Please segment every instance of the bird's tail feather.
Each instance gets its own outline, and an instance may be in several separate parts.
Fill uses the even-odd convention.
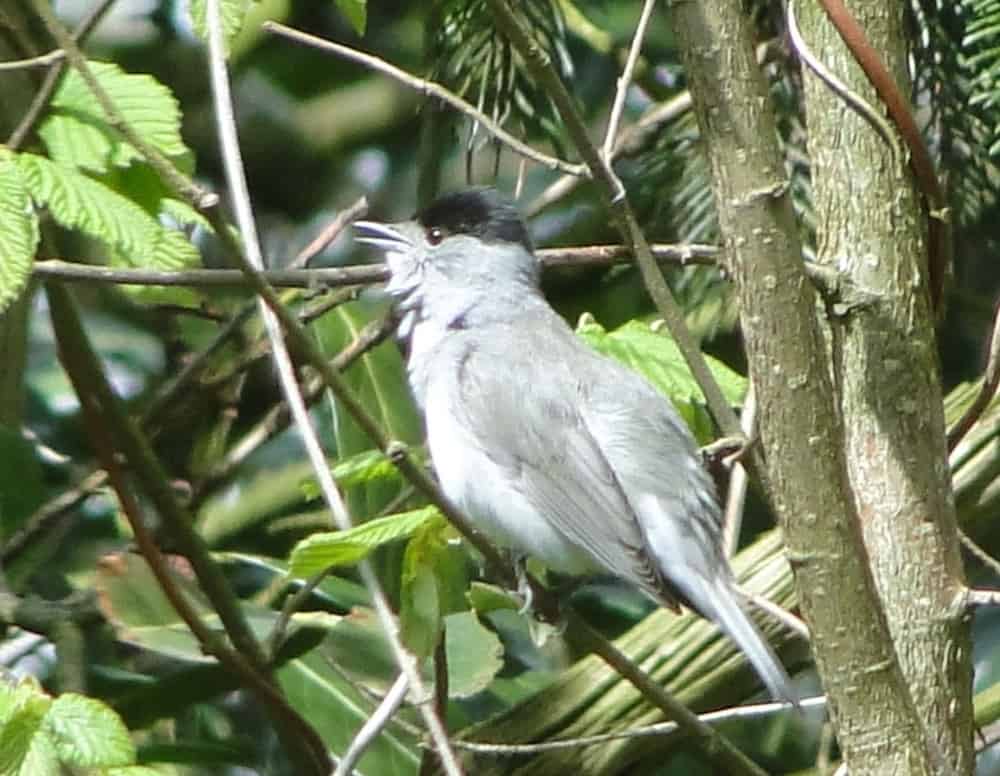
[[[774,698],[798,705],[798,697],[792,688],[790,678],[774,652],[764,637],[743,609],[738,600],[738,593],[727,579],[706,580],[700,595],[692,596],[692,602],[730,637],[744,653]]]

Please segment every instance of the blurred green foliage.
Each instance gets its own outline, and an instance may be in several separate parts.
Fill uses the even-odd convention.
[[[143,424],[258,636],[267,641],[287,601],[304,587],[288,566],[310,574],[331,562],[371,557],[401,617],[404,637],[430,677],[439,642],[448,674],[447,720],[454,730],[521,715],[542,692],[580,683],[579,705],[556,709],[534,735],[562,734],[588,704],[595,679],[566,671],[578,656],[570,639],[523,616],[504,594],[480,582],[477,559],[398,475],[335,400],[322,394],[311,414],[359,529],[357,534],[313,534],[331,530],[295,430],[276,419],[279,392],[257,319],[249,315],[189,387],[161,406],[156,397],[250,300],[236,290],[144,290],[78,285],[85,326],[117,391]],[[407,217],[429,193],[488,180],[532,203],[557,176],[496,148],[460,118],[370,71],[261,31],[265,17],[372,52],[418,75],[436,74],[539,148],[571,154],[556,115],[494,32],[479,0],[408,3],[391,0],[225,2],[237,119],[253,202],[270,266],[283,267],[340,211],[364,195],[379,218]],[[12,593],[58,599],[91,591],[98,596],[100,616],[81,625],[86,657],[76,674],[91,697],[113,709],[131,730],[138,761],[166,774],[295,773],[260,707],[202,651],[159,589],[105,483],[54,508],[97,465],[70,385],[58,363],[44,296],[33,295],[22,428],[0,428],[0,527],[5,583]],[[172,196],[163,180],[106,121],[78,76],[69,75],[18,157],[0,150],[0,170],[21,170],[0,177],[0,212],[22,232],[0,240],[0,305],[22,292],[38,238],[44,255],[91,263],[156,268],[223,265],[225,257],[199,215]],[[960,195],[955,268],[941,333],[944,379],[949,388],[976,375],[998,285],[995,147],[984,153],[998,99],[984,75],[995,60],[997,3],[961,2],[966,18],[928,2],[913,2],[913,22],[934,34],[922,37],[917,99],[934,107],[939,123],[927,123]],[[96,72],[141,136],[212,190],[224,189],[203,45],[177,0],[120,1],[85,45]],[[279,685],[334,752],[342,752],[396,678],[393,658],[353,568],[339,566],[303,595],[274,659]],[[632,267],[559,269],[543,279],[552,301],[574,324],[585,311],[580,336],[652,378],[705,441],[713,433],[699,396],[669,339],[650,326],[653,310]],[[523,10],[562,69],[595,138],[600,137],[641,4],[638,0],[525,0]],[[716,239],[709,181],[691,114],[658,126],[617,162],[651,237],[662,241]],[[690,267],[667,272],[731,402],[738,404],[745,389],[736,320],[726,281],[715,268]],[[419,451],[422,424],[407,390],[400,347],[390,340],[363,354],[345,373],[352,388],[391,436]],[[778,719],[727,724],[726,733],[775,773],[811,769],[821,740],[818,721]],[[625,110],[625,125],[686,88],[668,27],[654,17]],[[784,49],[767,63],[806,239],[813,236],[796,73]],[[585,185],[541,208],[530,223],[535,242],[543,246],[615,241]],[[382,776],[417,774],[423,756],[414,709],[406,707],[361,760],[360,772]],[[67,689],[63,654],[7,625],[0,644],[6,669],[36,676],[52,692]],[[650,609],[636,592],[599,581],[576,594],[588,614],[612,636],[628,632]],[[384,304],[365,294],[318,317],[311,329],[331,359],[385,313]],[[682,679],[719,705],[745,700],[753,681],[724,653],[701,651],[700,673]],[[970,457],[977,470],[958,502],[976,517],[974,532],[994,555],[1000,554],[991,489],[997,469]],[[675,746],[622,759],[621,772],[672,775],[703,772],[691,749]],[[976,622],[977,689],[996,687],[1000,621],[990,613]],[[0,693],[0,721],[22,714],[26,730],[40,730],[50,698],[34,687]],[[177,583],[214,628],[217,619],[181,557],[170,555]],[[367,261],[370,255],[342,236],[313,262],[334,265]],[[781,47],[775,2],[754,2],[762,41]],[[285,295],[292,308],[304,312],[323,292],[317,289]],[[985,567],[971,566],[976,582],[997,583]],[[678,621],[676,643],[684,649],[688,621]],[[949,82],[948,62],[970,77]],[[974,57],[956,54],[967,33]],[[494,765],[512,773],[527,757]],[[758,504],[749,525],[768,524]],[[59,4],[69,24],[77,5]],[[987,752],[981,772],[1000,767]],[[978,94],[969,114],[955,108]]]

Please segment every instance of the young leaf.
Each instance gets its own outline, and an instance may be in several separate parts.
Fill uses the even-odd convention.
[[[116,713],[106,705],[94,699],[73,693],[66,693],[56,698],[45,717],[45,728],[53,740],[60,759],[65,763],[86,768],[101,768],[125,766],[135,763],[136,751],[128,731]]]
[[[710,437],[712,425],[706,410],[703,396],[675,342],[665,334],[654,331],[648,324],[638,321],[631,321],[609,333],[589,316],[582,316],[576,332],[594,349],[617,360],[647,378],[653,386],[669,398],[699,439]],[[735,405],[741,401],[746,390],[746,379],[718,360],[706,355],[708,366],[721,388],[725,399]]]
[[[133,264],[163,270],[176,270],[195,263],[199,255],[197,249],[179,232],[164,228],[148,213],[128,199],[81,173],[32,154],[21,154],[16,157],[17,167],[35,203],[46,206],[54,219],[64,226],[77,229],[116,248]]]
[[[429,506],[419,509],[374,519],[346,531],[317,533],[299,542],[292,551],[290,561],[290,572],[293,576],[308,577],[332,566],[351,565],[366,557],[376,548],[393,541],[410,537],[418,529],[434,519],[442,519],[436,507]]]
[[[32,680],[27,680],[12,688],[1,684],[3,700],[0,721],[0,774],[29,774],[28,766],[40,764],[41,759],[50,765],[55,765],[55,760],[42,729],[43,721],[51,701]],[[48,749],[51,756],[44,756],[43,749]],[[54,772],[49,769],[38,773]]]
[[[0,148],[0,314],[19,295],[30,277],[32,264],[39,239],[38,221],[31,205],[28,189],[16,165],[13,154]]]
[[[111,165],[126,166],[142,156],[108,122],[107,117],[91,91],[77,71],[70,69],[54,96],[48,116],[39,128],[39,134],[54,161],[69,167],[79,167],[98,173],[106,172]],[[147,74],[126,74],[115,63],[89,62],[89,67],[128,125],[148,143],[168,157],[174,159],[191,158],[191,153],[181,138],[181,113],[178,103],[169,89]]]
[[[331,472],[339,487],[344,490],[383,479],[399,479],[399,473],[394,464],[380,450],[366,450],[337,461]],[[319,498],[320,494],[318,483],[315,478],[311,478],[302,485],[304,495],[310,499]]]

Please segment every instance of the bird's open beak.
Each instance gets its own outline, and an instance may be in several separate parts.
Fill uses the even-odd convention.
[[[357,221],[352,225],[356,233],[356,241],[374,246],[386,251],[404,251],[412,249],[413,245],[411,240],[390,224],[370,221]]]

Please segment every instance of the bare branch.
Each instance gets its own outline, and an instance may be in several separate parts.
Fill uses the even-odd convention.
[[[409,682],[406,673],[400,673],[390,689],[381,702],[352,740],[337,766],[334,776],[350,776],[364,753],[374,740],[383,730],[403,703],[409,686]]]
[[[617,88],[602,148],[602,155],[606,164],[611,164],[620,121],[624,108],[628,91],[631,84],[634,70],[640,54],[647,27],[655,4],[655,0],[645,0],[623,71],[617,82]]]
[[[947,439],[949,454],[953,451],[981,416],[996,393],[1000,378],[1000,303],[998,303],[994,315],[994,320],[987,345],[987,360],[978,394],[960,418],[948,432]]]
[[[58,49],[60,56],[51,66],[40,88],[22,119],[9,137],[6,144],[9,149],[17,151],[41,117],[53,96],[65,67],[65,50]],[[72,40],[79,42],[85,39],[93,30],[113,4],[114,0],[100,0],[79,24],[71,35]]]
[[[167,271],[101,266],[54,259],[34,263],[33,273],[41,277],[69,281],[126,285],[143,285],[209,287],[245,287],[250,283],[239,269],[198,269]],[[329,268],[269,270],[262,271],[261,275],[271,286],[290,288],[314,288],[324,286],[372,285],[388,280],[388,269],[383,263]],[[570,267],[609,266],[632,261],[630,248],[620,245],[598,245],[538,250],[537,254],[545,267]],[[715,264],[719,253],[718,247],[704,244],[655,244],[648,247],[656,261],[677,263],[683,266],[690,264]]]
[[[704,395],[713,417],[726,436],[737,436],[740,432],[739,422],[707,366],[705,359],[684,321],[684,316],[663,277],[629,203],[622,183],[589,137],[587,128],[577,110],[574,101],[551,62],[541,54],[519,16],[513,12],[507,0],[488,0],[498,26],[519,51],[528,69],[548,93],[565,124],[570,136],[586,163],[603,196],[605,205],[623,239],[635,255],[647,289]]]
[[[504,757],[575,748],[605,743],[615,740],[668,735],[679,731],[677,722],[668,721],[614,733],[553,740],[535,744],[496,744],[459,740],[454,743],[458,749]],[[790,710],[794,708],[789,702],[770,702],[734,707],[697,715],[705,723],[718,724],[736,720],[751,719]],[[800,700],[798,705],[801,710],[826,709],[826,696],[816,696]]]
[[[224,55],[219,0],[208,0],[207,10],[210,74],[226,174],[246,255],[234,250],[233,257],[246,275],[259,279],[263,263],[240,151]],[[265,281],[260,281],[269,294],[260,298],[261,313],[271,342],[272,353],[289,409],[301,437],[327,506],[340,530],[349,530],[353,522],[336,484],[310,419],[283,336],[276,308],[282,305]],[[402,642],[397,621],[385,592],[370,562],[362,559],[358,564],[359,573],[370,594],[384,632],[391,645],[400,670],[419,697],[424,697],[426,691],[414,657]],[[444,769],[451,776],[461,776],[462,770],[452,749],[443,721],[429,705],[421,704],[420,709]]]
[[[263,29],[299,43],[332,53],[342,58],[359,63],[377,72],[382,73],[423,94],[443,101],[476,121],[494,136],[517,153],[548,168],[577,176],[587,177],[587,166],[582,164],[574,164],[543,153],[524,143],[509,133],[485,114],[440,84],[413,76],[376,56],[311,35],[269,20],[262,25]]]

